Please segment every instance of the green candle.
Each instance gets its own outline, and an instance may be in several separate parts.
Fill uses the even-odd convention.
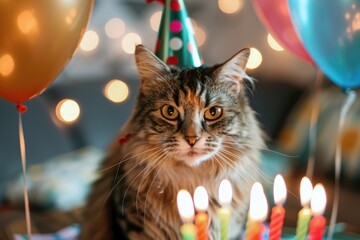
[[[311,212],[311,211],[308,207],[304,207],[299,213],[298,216],[296,232],[296,239],[299,240],[306,240],[307,238],[308,229],[310,220],[312,215]]]
[[[196,228],[194,224],[190,223],[185,223],[180,227],[180,231],[182,238],[182,240],[196,240]]]
[[[192,198],[189,192],[185,190],[180,190],[177,195],[177,202],[178,208],[180,215],[181,218],[184,223],[180,228],[180,233],[182,237],[183,240],[196,240],[196,228],[194,224],[193,225],[194,213],[194,208]]]
[[[296,240],[306,240],[309,226],[309,224],[312,214],[311,209],[308,207],[311,200],[313,189],[311,181],[306,177],[303,177],[301,181],[300,188],[300,194],[301,204],[303,207],[300,211],[298,215],[298,218],[296,232]]]
[[[229,225],[230,221],[231,214],[230,210],[228,206],[231,204],[232,198],[232,187],[230,182],[226,179],[225,179],[221,181],[219,188],[219,200],[222,207],[218,210],[220,230],[220,239],[223,240],[228,240]]]
[[[218,211],[220,227],[220,239],[223,240],[228,240],[228,236],[230,219],[231,214],[230,209],[226,207],[223,207],[218,210]]]

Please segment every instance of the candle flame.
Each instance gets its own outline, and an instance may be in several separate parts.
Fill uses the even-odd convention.
[[[282,176],[278,174],[275,178],[274,183],[274,190],[273,188],[274,194],[274,199],[275,203],[279,205],[284,203],[287,196],[287,191],[285,182]]]
[[[221,181],[219,188],[219,200],[222,205],[225,205],[231,203],[232,197],[232,187],[230,182],[226,179],[225,179]]]
[[[251,220],[256,221],[262,222],[266,219],[268,210],[268,206],[265,194],[262,185],[258,182],[257,182],[253,184],[251,191],[250,199],[250,203],[249,216]]]
[[[179,212],[183,222],[192,222],[194,217],[194,209],[192,200],[191,196],[189,192],[185,190],[180,190],[177,195],[177,204]]]
[[[313,215],[322,215],[324,212],[326,206],[326,202],[327,200],[325,190],[322,184],[316,184],[316,186],[314,188],[313,195],[311,201],[311,209],[313,213]]]
[[[208,199],[208,195],[206,190],[203,186],[199,186],[195,189],[194,196],[194,202],[196,210],[206,211],[208,207],[209,200]]]
[[[311,182],[307,177],[303,177],[301,181],[300,188],[300,194],[301,204],[302,206],[306,206],[309,205],[312,195],[313,191],[313,187]]]

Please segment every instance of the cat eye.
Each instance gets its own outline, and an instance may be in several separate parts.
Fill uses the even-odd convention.
[[[176,120],[178,118],[179,114],[178,110],[172,106],[170,105],[164,105],[161,110],[161,113],[163,117],[169,120]]]
[[[206,110],[204,114],[204,118],[209,121],[213,121],[218,119],[222,116],[222,112],[223,112],[222,108],[215,106],[213,107],[212,107]]]

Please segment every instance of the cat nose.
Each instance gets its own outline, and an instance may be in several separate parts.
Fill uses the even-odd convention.
[[[191,147],[195,145],[195,143],[201,138],[198,136],[185,136],[185,138],[188,143]]]

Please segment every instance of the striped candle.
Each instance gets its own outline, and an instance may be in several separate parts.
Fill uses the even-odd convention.
[[[285,210],[283,206],[282,206],[286,199],[287,193],[285,182],[282,176],[278,174],[275,178],[273,191],[274,197],[274,201],[276,205],[276,206],[272,208],[272,211],[270,224],[269,239],[272,240],[280,240],[281,236],[282,230],[285,214]]]
[[[301,181],[300,188],[300,192],[301,204],[303,207],[300,211],[298,215],[297,225],[296,230],[296,240],[306,240],[308,231],[309,222],[311,218],[311,211],[309,207],[309,202],[310,204],[313,189],[311,181],[306,177],[303,177]]]

